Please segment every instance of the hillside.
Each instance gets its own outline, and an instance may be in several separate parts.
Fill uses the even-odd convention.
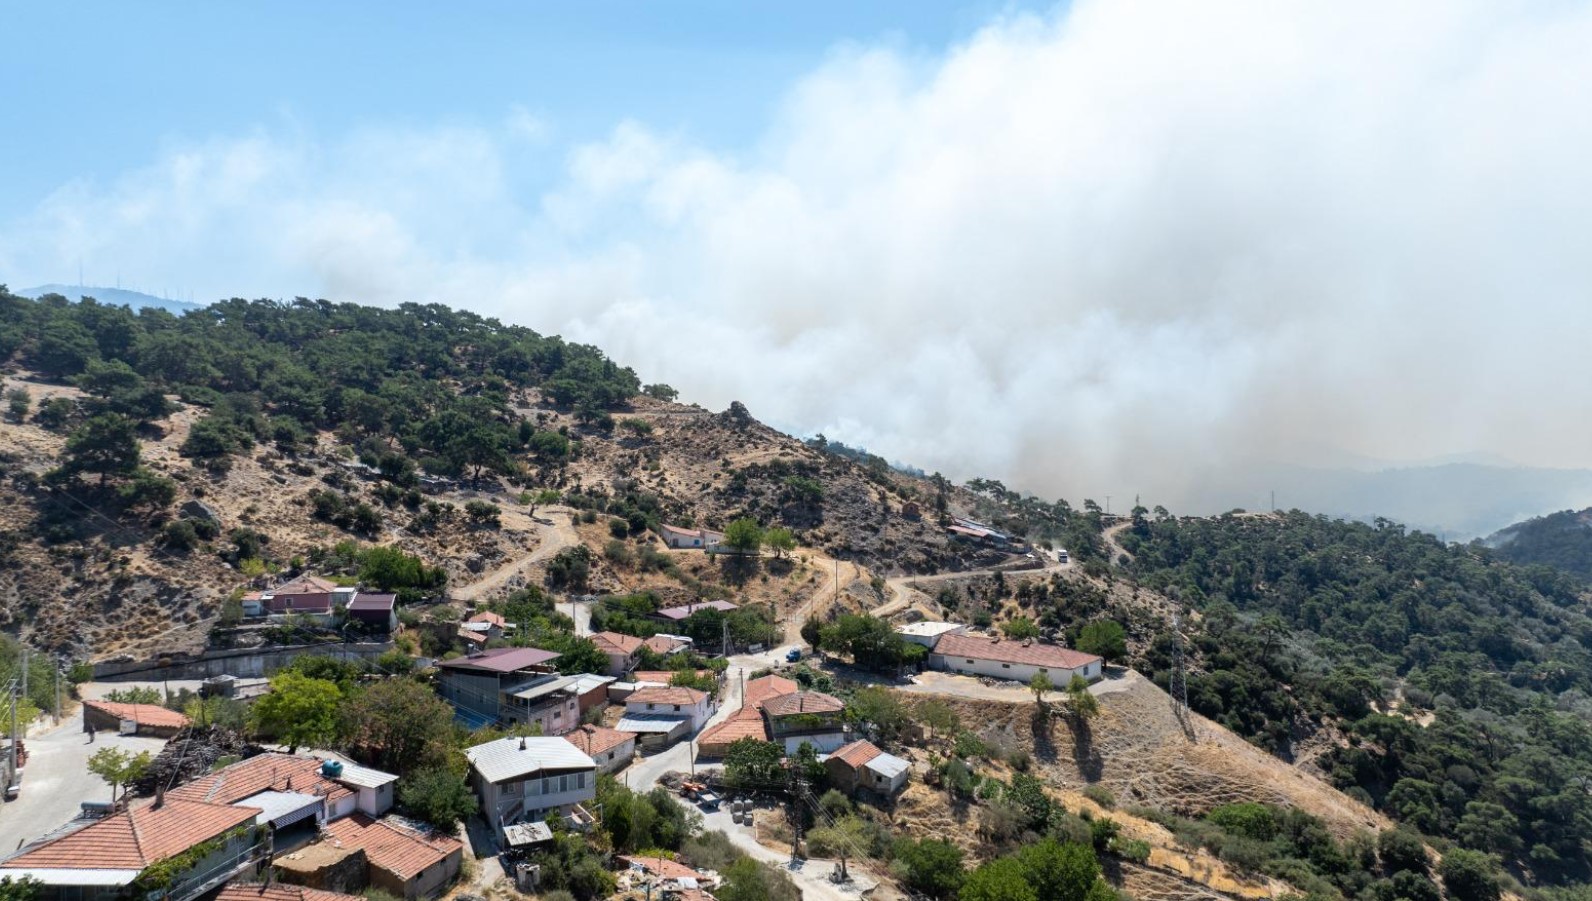
[[[595,350],[437,307],[382,311],[320,303],[225,302],[179,319],[160,311],[0,296],[0,357],[12,360],[4,388],[12,406],[0,443],[0,520],[6,569],[0,577],[0,622],[44,647],[86,657],[197,646],[231,594],[301,566],[357,573],[351,553],[376,545],[397,547],[446,574],[442,596],[477,602],[543,581],[556,553],[578,543],[589,550],[589,590],[618,593],[645,590],[671,601],[730,591],[795,617],[818,595],[834,596],[836,561],[846,561],[841,589],[869,594],[872,575],[964,568],[1003,559],[948,545],[936,521],[910,509],[931,507],[935,487],[926,481],[818,449],[761,425],[739,404],[719,415],[673,402],[668,386],[648,386]],[[700,561],[665,569],[635,559],[660,548],[650,530],[661,522],[719,527],[742,515],[791,529],[799,545],[793,559],[749,578]],[[92,448],[67,467],[67,446],[109,432],[122,436],[122,447]],[[950,503],[968,507],[978,499],[951,488]],[[470,503],[498,508],[483,520],[470,515]]]
[[[1531,519],[1511,525],[1489,536],[1484,543],[1503,559],[1522,565],[1547,565],[1571,574],[1583,580],[1592,581],[1592,508],[1582,510],[1567,510]]]

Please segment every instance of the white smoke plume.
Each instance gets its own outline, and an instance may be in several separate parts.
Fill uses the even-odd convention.
[[[982,475],[1048,496],[1144,498],[1183,510],[1227,491],[1258,505],[1257,466],[1487,453],[1538,466],[1592,465],[1585,341],[1592,323],[1592,4],[1455,0],[1329,3],[1082,0],[1051,15],[1002,18],[936,58],[865,46],[839,50],[781,99],[756,147],[732,154],[625,121],[602,143],[569,149],[552,190],[526,191],[527,173],[548,163],[548,130],[512,110],[498,126],[320,136],[282,128],[192,145],[110,186],[68,185],[0,233],[0,281],[57,280],[81,259],[202,287],[204,296],[317,296],[365,302],[444,301],[592,343],[711,408],[739,398],[762,419],[804,435],[817,432],[959,478]]]

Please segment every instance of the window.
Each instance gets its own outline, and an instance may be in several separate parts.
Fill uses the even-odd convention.
[[[970,665],[974,664],[974,660],[970,659],[966,659],[966,663]]]
[[[1002,668],[1010,669],[1010,664],[1006,663],[1002,663]]]
[[[586,774],[583,772],[576,774],[576,789],[584,789],[586,786]]]
[[[1039,667],[1037,672],[1043,673],[1047,673],[1049,672],[1048,668],[1043,667]]]
[[[677,712],[681,711],[681,705],[675,704],[677,705],[673,705],[673,709],[676,713]]]
[[[646,709],[650,711],[654,709],[655,705],[652,703],[648,703]]]
[[[562,711],[554,711],[554,720],[556,721],[562,718]]]
[[[569,777],[565,775],[559,777],[559,789],[560,793],[569,791]]]
[[[521,795],[525,784],[521,782],[510,782],[504,785],[503,794],[507,796],[516,797]]]

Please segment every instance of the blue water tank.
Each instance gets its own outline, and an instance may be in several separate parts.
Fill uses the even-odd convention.
[[[338,778],[343,774],[344,766],[340,761],[332,760],[325,760],[321,768],[322,775],[328,778],[334,779]]]

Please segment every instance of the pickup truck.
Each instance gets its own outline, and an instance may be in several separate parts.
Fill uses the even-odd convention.
[[[703,808],[709,810],[717,810],[720,806],[722,799],[715,793],[710,790],[704,789],[696,793],[696,802]]]

